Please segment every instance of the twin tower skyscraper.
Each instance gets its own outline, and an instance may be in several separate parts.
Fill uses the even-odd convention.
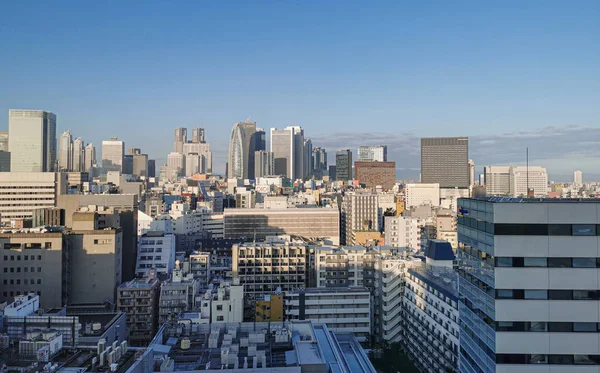
[[[251,179],[271,175],[282,175],[292,180],[301,179],[312,175],[312,144],[310,139],[305,139],[303,129],[297,126],[287,127],[283,129],[270,128],[270,148],[267,152],[266,134],[264,130],[256,127],[256,122],[247,121],[234,124],[230,137],[227,173],[227,178]]]

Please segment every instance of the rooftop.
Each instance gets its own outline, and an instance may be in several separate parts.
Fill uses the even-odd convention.
[[[159,283],[158,279],[154,278],[142,278],[140,279],[136,279],[123,283],[119,286],[119,289],[131,289],[150,288],[154,286]]]
[[[427,283],[435,289],[439,291],[446,296],[456,301],[458,300],[458,280],[457,273],[450,268],[427,265],[426,263],[421,263],[408,269],[408,273],[413,275],[423,281]]]
[[[600,203],[600,198],[530,198],[493,196],[481,198],[462,198],[462,200],[467,200],[488,202],[495,203]]]
[[[314,293],[312,294],[321,293],[362,293],[364,292],[369,293],[369,290],[365,287],[331,287],[327,288],[323,287],[317,288],[318,287],[308,288],[291,291],[290,294],[295,292],[300,293]]]

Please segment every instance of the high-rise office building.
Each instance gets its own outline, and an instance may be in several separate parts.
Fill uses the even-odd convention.
[[[203,128],[193,128],[192,131],[192,143],[204,143],[205,141],[205,129]]]
[[[533,192],[533,196],[537,198],[546,197],[548,190],[548,177],[546,168],[538,166],[512,166],[510,169],[510,195],[514,197],[529,196],[531,190]]]
[[[471,186],[475,185],[476,181],[475,176],[475,163],[473,160],[469,159],[468,163],[469,167],[469,185]]]
[[[67,130],[60,136],[59,145],[59,157],[58,161],[59,165],[59,171],[65,171],[69,172],[73,170],[72,165],[73,156],[72,141],[72,136],[69,130]]]
[[[292,165],[293,169],[292,180],[305,178],[305,169],[304,164],[305,160],[304,153],[304,131],[301,127],[297,126],[286,127],[291,130],[293,134],[293,150]]]
[[[350,149],[346,149],[342,150],[338,150],[336,153],[336,180],[345,181],[352,180],[352,153]]]
[[[421,138],[421,182],[426,183],[439,183],[441,188],[469,188],[469,183],[468,144],[468,137],[449,137],[445,138]]]
[[[360,146],[358,149],[358,162],[387,162],[387,145],[378,145],[376,146]]]
[[[72,171],[77,172],[86,172],[85,167],[85,158],[84,143],[82,139],[79,137],[73,140],[72,151]]]
[[[265,150],[266,152],[267,148],[266,133],[264,129],[258,127],[254,136],[255,138],[255,143],[254,150],[256,151]]]
[[[327,160],[327,154],[325,149],[320,147],[314,147],[312,152],[312,156],[313,170],[322,170],[326,171],[328,169]]]
[[[132,155],[133,159],[133,174],[139,177],[148,177],[148,155],[139,153],[137,154]]]
[[[303,156],[304,157],[303,164],[304,168],[303,173],[304,178],[310,178],[313,176],[313,172],[312,151],[313,147],[311,139],[304,139],[304,143]]]
[[[185,156],[185,176],[188,177],[200,173],[202,168],[202,157],[196,153],[190,153]]]
[[[176,128],[175,130],[174,147],[174,152],[181,153],[183,153],[183,144],[187,142],[187,129],[185,128]]]
[[[50,172],[56,170],[56,149],[57,145],[56,134],[56,115],[50,112],[38,110],[11,110],[9,112],[9,149],[12,149],[11,154],[11,170],[14,172]]]
[[[141,154],[141,149],[139,148],[129,148],[127,152],[127,154],[132,155],[137,155]]]
[[[168,154],[167,163],[167,180],[174,181],[185,175],[185,156],[181,153],[176,152],[172,152]]]
[[[90,173],[90,177],[92,173],[92,169],[97,166],[96,157],[96,151],[94,146],[91,142],[89,144],[85,146],[85,154],[84,161],[85,165],[84,167],[85,171]]]
[[[274,160],[274,171],[276,175],[282,175],[291,179],[294,180],[294,137],[294,132],[290,127],[280,130],[275,128],[271,128],[270,133],[270,150],[273,154]]]
[[[272,152],[269,152],[262,150],[255,152],[255,177],[258,178],[266,176],[274,175],[274,156]]]
[[[484,169],[484,181],[486,188],[486,194],[490,196],[501,196],[510,194],[510,166],[485,166]]]
[[[104,140],[102,143],[102,171],[105,175],[109,171],[118,171],[123,173],[123,167],[125,151],[125,146],[123,141],[119,140],[115,137],[114,137],[109,140]]]
[[[0,151],[8,152],[9,150],[8,141],[9,143],[9,132],[7,131],[0,131]]]
[[[582,186],[583,184],[583,178],[582,171],[576,170],[578,171],[574,171],[574,184],[577,186]]]
[[[254,157],[256,137],[256,123],[248,121],[244,122],[236,123],[233,127],[230,138],[229,146],[228,165],[228,170],[227,174],[228,178],[237,178],[241,179],[250,178],[254,178]]]
[[[498,199],[490,197],[485,200],[458,199],[462,214],[458,216],[458,231],[460,346],[460,372],[591,372],[597,370],[600,346],[597,342],[600,317],[597,310],[600,305],[598,290],[598,227],[600,223],[600,204],[593,200]]]
[[[151,159],[149,160],[148,161],[148,177],[156,177],[156,164],[155,160]]]

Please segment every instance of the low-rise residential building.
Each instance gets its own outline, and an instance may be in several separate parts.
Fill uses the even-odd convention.
[[[163,324],[168,321],[175,319],[183,313],[194,309],[199,288],[199,282],[190,274],[184,274],[179,262],[177,261],[170,281],[163,282],[160,289],[159,312],[159,323]]]
[[[255,320],[258,322],[266,322],[270,321],[275,322],[284,320],[284,296],[281,292],[277,292],[273,294],[264,295],[263,299],[257,299],[255,309]]]

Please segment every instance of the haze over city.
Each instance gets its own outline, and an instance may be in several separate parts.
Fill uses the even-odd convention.
[[[576,5],[555,1],[506,2],[486,5],[477,2],[405,4],[391,1],[366,5],[359,2],[272,2],[224,4],[192,2],[128,4],[16,2],[0,3],[0,43],[4,50],[0,64],[0,129],[7,128],[7,111],[12,108],[49,110],[57,114],[57,134],[67,129],[95,144],[116,135],[129,145],[141,147],[159,164],[166,164],[174,127],[204,127],[213,149],[215,171],[223,174],[232,124],[250,118],[263,128],[301,125],[316,146],[332,149],[384,143],[389,146],[389,158],[397,162],[398,178],[419,179],[419,138],[429,136],[469,136],[471,157],[479,168],[487,164],[524,164],[526,146],[530,148],[531,163],[547,167],[551,180],[571,180],[574,169],[584,170],[587,180],[600,180],[596,162],[600,154],[600,95],[600,28],[597,1],[579,1]]]

